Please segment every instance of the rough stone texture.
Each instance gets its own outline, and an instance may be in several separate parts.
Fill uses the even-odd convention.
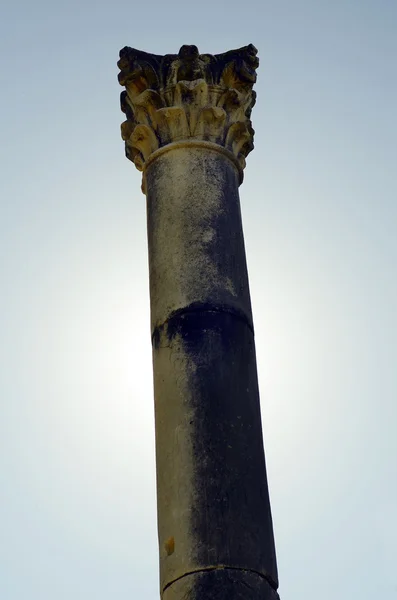
[[[234,164],[222,154],[198,147],[181,147],[162,155],[148,166],[146,175],[151,309],[152,335],[175,311],[200,304],[232,311],[238,314],[252,326],[251,307],[238,190],[238,174]]]
[[[252,149],[253,131],[249,117],[255,97],[252,89],[258,64],[255,47],[251,46],[214,56],[199,54],[196,46],[183,46],[178,55],[156,56],[128,48],[120,52],[120,83],[127,87],[122,96],[122,107],[128,118],[122,127],[127,155],[143,173],[143,189],[147,196],[147,206],[155,408],[160,587],[163,600],[277,600],[278,578],[262,434],[252,317],[238,190],[247,153]]]
[[[120,68],[119,81],[126,89],[121,95],[121,108],[128,118],[122,125],[122,136],[126,144],[126,154],[135,164],[142,171],[146,162],[152,153],[165,145],[179,140],[194,139],[214,142],[230,150],[244,169],[246,156],[253,148],[253,131],[250,119],[251,109],[255,102],[255,93],[251,88],[256,79],[256,69],[259,63],[255,47],[250,45],[243,48],[217,55],[200,55],[196,46],[183,46],[177,55],[158,56],[127,47],[121,50],[118,64]]]
[[[147,205],[156,428],[158,506],[161,590],[186,573],[219,565],[256,571],[277,586],[277,571],[263,447],[251,309],[238,189],[238,171],[226,155],[197,146],[177,148],[158,156],[147,168]]]
[[[194,600],[198,599],[203,600],[280,600],[277,592],[270,586],[268,582],[257,574],[252,572],[229,569],[215,569],[190,574],[176,581],[167,588],[163,595],[163,600]]]
[[[257,571],[277,586],[277,571],[262,438],[253,333],[245,322],[228,313],[204,309],[180,314],[172,319],[161,329],[153,350],[156,427],[158,505],[161,585],[162,589],[172,581],[191,571],[221,565]],[[173,552],[169,554],[167,542],[171,537],[174,541]]]

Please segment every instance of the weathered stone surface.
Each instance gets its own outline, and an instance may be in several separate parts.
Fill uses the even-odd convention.
[[[150,284],[152,333],[176,311],[199,305],[231,311],[245,319],[252,328],[252,318],[238,188],[238,175],[232,162],[221,153],[203,147],[182,147],[163,154],[150,164],[146,173]]]
[[[146,169],[150,286],[156,427],[156,450],[161,590],[187,573],[220,565],[232,568],[257,571],[277,588],[277,570],[262,437],[252,318],[238,188],[238,173],[228,156],[204,146],[191,147],[183,146],[161,154]],[[206,598],[198,595],[195,600]]]
[[[161,590],[187,573],[217,566],[256,571],[276,588],[278,580],[263,447],[253,332],[245,322],[226,312],[204,309],[176,314],[159,331],[153,346],[154,384],[156,427],[156,449]],[[173,538],[173,553],[169,552],[169,539]]]
[[[278,594],[267,581],[256,573],[248,571],[231,569],[220,569],[208,570],[192,573],[174,582],[167,588],[162,596],[163,600],[275,600],[279,600]]]
[[[196,46],[181,46],[179,54],[162,56],[151,54],[127,47],[121,50],[118,65],[120,69],[119,82],[127,89],[121,93],[121,107],[127,118],[121,127],[122,136],[125,141],[126,155],[140,171],[154,152],[165,145],[182,140],[203,140],[219,145],[232,154],[244,169],[246,155],[253,149],[253,131],[250,116],[255,100],[255,92],[251,89],[256,80],[256,69],[258,65],[257,51],[253,45],[216,55],[200,54]]]

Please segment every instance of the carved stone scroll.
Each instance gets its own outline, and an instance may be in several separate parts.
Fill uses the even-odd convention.
[[[119,83],[126,88],[121,94],[121,108],[127,118],[120,128],[126,149],[126,156],[142,171],[150,156],[157,150],[171,143],[189,140],[212,142],[232,153],[242,170],[245,166],[245,158],[253,148],[253,130],[250,118],[256,95],[252,88],[256,80],[256,69],[259,63],[256,48],[252,45],[216,55],[205,54],[200,55],[197,46],[183,45],[177,55],[158,56],[127,47],[121,50],[119,63]]]

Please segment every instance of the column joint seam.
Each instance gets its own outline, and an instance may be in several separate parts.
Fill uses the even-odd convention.
[[[205,567],[187,572],[177,577],[165,585],[162,591],[162,594],[171,586],[176,582],[188,576],[193,575],[199,573],[212,571],[219,570],[231,570],[243,572],[248,573],[252,573],[260,577],[265,580],[274,591],[277,592],[278,584],[268,575],[266,575],[257,570],[241,567],[234,567],[226,565],[217,565],[213,566]]]
[[[154,327],[151,337],[152,344],[153,344],[155,337],[159,335],[160,330],[164,328],[171,321],[185,315],[203,313],[213,313],[228,314],[243,322],[248,327],[254,336],[254,329],[252,320],[242,311],[230,306],[213,304],[197,303],[199,304],[178,309],[172,312],[167,319],[160,324]]]

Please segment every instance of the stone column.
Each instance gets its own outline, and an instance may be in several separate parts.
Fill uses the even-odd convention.
[[[120,53],[120,83],[127,89],[121,93],[121,106],[128,119],[121,125],[127,156],[143,174],[142,189],[147,198],[147,206],[156,434],[158,521],[161,595],[164,600],[277,600],[278,579],[262,435],[253,328],[238,188],[242,181],[246,155],[253,149],[253,131],[249,115],[256,98],[252,86],[256,79],[257,50],[251,45],[219,55],[200,55],[196,46],[183,46],[177,55],[153,55],[126,47]]]

